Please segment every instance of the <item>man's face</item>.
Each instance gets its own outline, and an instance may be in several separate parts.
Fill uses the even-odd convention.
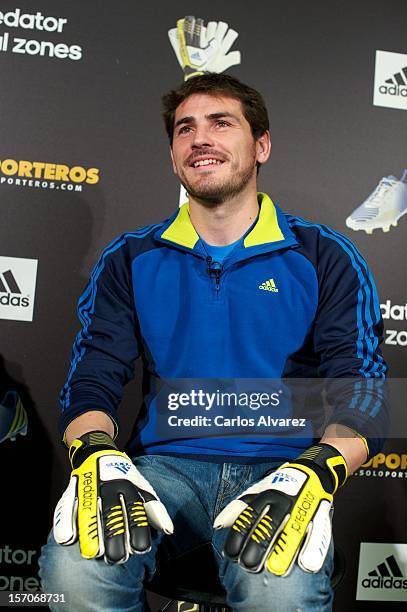
[[[221,203],[243,191],[251,181],[256,185],[256,161],[265,162],[262,140],[255,141],[249,124],[243,114],[240,101],[232,98],[205,94],[193,94],[181,103],[176,110],[174,124],[174,133],[171,153],[174,171],[190,195],[205,204],[209,205]]]

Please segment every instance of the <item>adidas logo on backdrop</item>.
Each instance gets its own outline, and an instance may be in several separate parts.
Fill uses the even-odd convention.
[[[34,300],[36,284],[37,266],[37,260],[30,259],[0,256],[0,319],[32,321],[33,317]]]
[[[385,83],[397,86],[399,86],[403,87],[407,86],[407,66],[405,66],[401,71],[396,73],[390,78],[385,81]],[[380,89],[388,89],[384,84]],[[407,95],[407,90],[402,94],[403,95]],[[387,91],[383,91],[384,94]]]
[[[7,270],[0,274],[0,304],[5,305],[28,307],[29,305],[29,299],[26,297],[21,297],[21,291],[11,270]]]
[[[373,105],[407,110],[407,55],[405,54],[382,51],[376,51],[376,58]]]
[[[394,555],[390,555],[374,569],[368,573],[368,576],[362,580],[362,586],[370,588],[390,588],[407,589],[407,579],[403,580],[404,576]]]
[[[407,598],[407,543],[370,543],[362,542],[360,546],[360,552],[356,600],[385,601],[396,601],[405,602]]]

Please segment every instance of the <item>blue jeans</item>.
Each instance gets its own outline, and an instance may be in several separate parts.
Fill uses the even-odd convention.
[[[169,456],[141,456],[134,460],[135,465],[155,489],[171,516],[175,529],[172,537],[152,530],[153,542],[152,551],[143,555],[132,555],[125,564],[110,566],[102,560],[88,560],[81,557],[78,544],[63,546],[56,544],[51,533],[39,560],[43,591],[49,593],[64,593],[67,604],[50,608],[76,612],[138,612],[144,610],[145,602],[143,583],[154,575],[157,549],[167,558],[175,557],[206,543],[212,544],[219,570],[219,577],[227,593],[227,603],[236,612],[328,612],[332,610],[332,592],[330,581],[333,565],[333,543],[322,570],[315,574],[303,572],[296,563],[288,577],[279,577],[263,572],[256,574],[246,572],[238,565],[223,557],[222,552],[228,529],[214,530],[212,526],[215,517],[227,504],[264,475],[267,470],[279,466],[275,462],[247,465],[227,463],[219,464]],[[205,571],[203,567],[197,566],[196,572]]]

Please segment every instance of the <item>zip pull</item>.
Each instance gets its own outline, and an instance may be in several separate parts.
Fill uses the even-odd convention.
[[[215,280],[216,290],[219,291],[220,283],[220,278],[222,271],[222,264],[216,261],[213,261],[211,256],[206,257],[207,269],[208,274],[210,277],[214,276]]]

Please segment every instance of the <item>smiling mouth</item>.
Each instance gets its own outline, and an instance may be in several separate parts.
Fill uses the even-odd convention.
[[[195,161],[190,164],[190,167],[196,168],[200,167],[204,167],[212,165],[218,166],[223,164],[224,162],[223,161],[212,158],[207,158],[209,159],[199,160]]]

